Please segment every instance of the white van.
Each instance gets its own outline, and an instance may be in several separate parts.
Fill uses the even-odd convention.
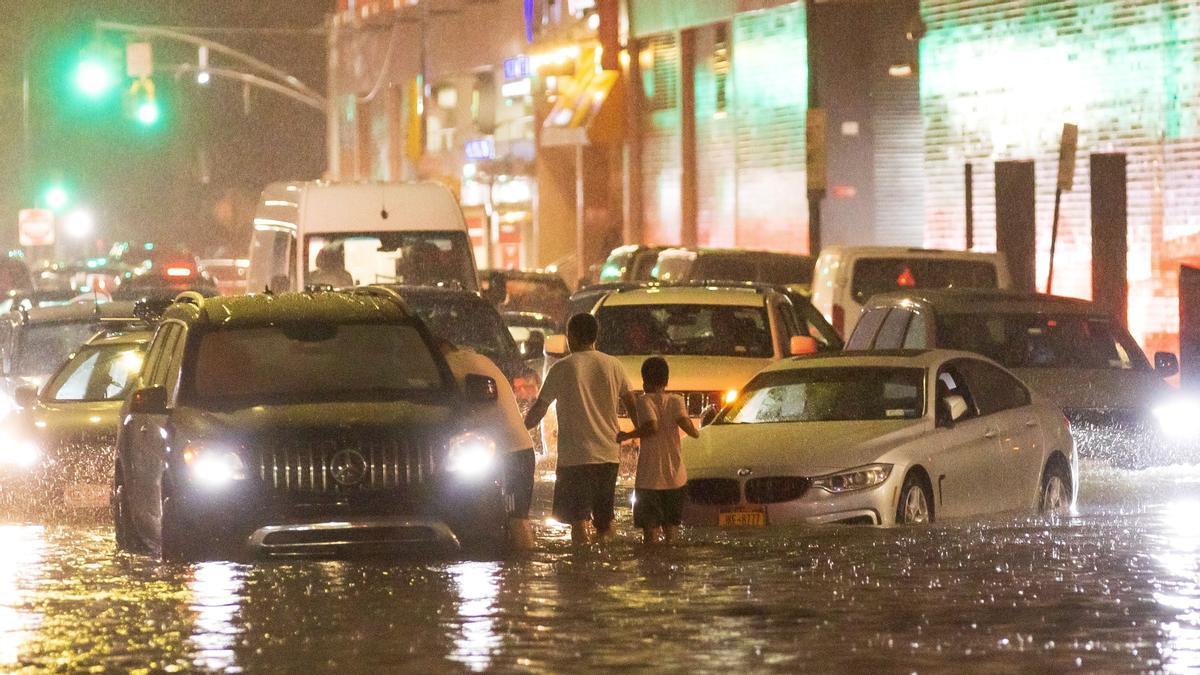
[[[295,182],[270,184],[264,191],[255,214],[247,275],[249,292],[299,290],[309,285],[328,284],[337,287],[381,283],[420,285],[451,284],[478,291],[477,273],[467,227],[457,200],[446,187],[433,183],[361,183]]]
[[[1011,279],[1003,257],[995,253],[892,247],[829,246],[822,249],[815,268],[812,287],[812,303],[844,338],[851,334],[868,299],[875,294],[912,289],[960,288],[975,289],[1011,289]]]

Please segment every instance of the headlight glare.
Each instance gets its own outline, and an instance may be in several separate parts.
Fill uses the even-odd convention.
[[[0,465],[15,467],[21,469],[28,469],[35,465],[41,458],[41,450],[37,444],[31,440],[13,439],[4,439],[3,445],[0,449]]]
[[[842,493],[871,488],[884,483],[890,475],[892,468],[892,464],[871,464],[852,469],[822,476],[813,479],[812,485],[832,493]]]
[[[1179,440],[1200,438],[1200,400],[1192,398],[1179,397],[1165,402],[1153,408],[1153,413],[1160,429],[1170,438]]]
[[[184,463],[188,466],[192,477],[199,483],[209,486],[217,487],[235,480],[241,480],[245,478],[245,467],[240,455],[236,452],[221,448],[197,446],[187,446],[182,453]]]
[[[463,478],[472,479],[480,477],[489,473],[493,470],[496,460],[496,449],[494,440],[482,435],[473,433],[464,433],[455,437],[448,443],[446,459],[446,470]]]

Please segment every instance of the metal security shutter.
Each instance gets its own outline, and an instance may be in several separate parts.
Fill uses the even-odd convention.
[[[731,32],[727,23],[697,29],[695,44],[695,111],[697,182],[697,214],[698,244],[702,246],[733,246],[735,242],[736,204],[736,138],[734,120],[730,114],[733,89],[731,66]]]
[[[803,4],[796,3],[768,10],[739,14],[733,20],[733,44],[734,116],[737,120],[736,139],[736,245],[751,248],[801,252],[807,251],[808,227],[805,170],[805,129],[807,98],[806,28]]]
[[[1178,327],[1175,275],[1180,261],[1200,254],[1200,6],[1192,0],[926,0],[921,7],[929,31],[921,42],[921,97],[925,125],[927,244],[961,246],[963,217],[962,166],[968,159],[976,164],[976,225],[978,248],[994,247],[993,161],[1027,157],[1037,161],[1039,256],[1039,284],[1045,284],[1059,136],[1063,121],[1076,122],[1080,128],[1074,191],[1064,196],[1054,292],[1087,297],[1090,293],[1089,153],[1120,152],[1128,154],[1130,330],[1152,348],[1173,348]]]
[[[888,68],[896,63],[893,50],[878,50],[873,54],[870,85],[871,116],[874,134],[874,244],[886,245],[922,246],[925,236],[924,193],[925,189],[924,146],[924,125],[921,115],[919,77],[892,77]],[[873,28],[872,34],[879,43],[884,43],[883,35],[894,33],[915,8],[903,4],[890,8],[879,8],[872,14]]]
[[[662,35],[645,38],[640,45],[639,66],[643,85],[642,104],[645,111],[642,134],[642,190],[644,242],[654,244],[678,244],[680,240],[680,182],[681,170],[679,88],[679,54],[678,43],[674,35]]]

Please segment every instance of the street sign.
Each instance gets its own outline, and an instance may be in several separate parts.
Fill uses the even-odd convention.
[[[1067,122],[1063,127],[1059,154],[1057,188],[1062,191],[1072,191],[1073,183],[1076,161],[1076,154],[1078,134],[1078,126]]]
[[[126,51],[126,57],[127,75],[132,78],[149,78],[153,76],[153,61],[151,44],[147,42],[136,42],[127,44]]]
[[[806,156],[807,190],[812,191],[825,191],[827,179],[826,114],[825,109],[817,108],[811,108],[807,110],[806,127]]]
[[[48,209],[24,209],[19,211],[19,244],[24,247],[45,246],[50,246],[55,243],[54,212]]]

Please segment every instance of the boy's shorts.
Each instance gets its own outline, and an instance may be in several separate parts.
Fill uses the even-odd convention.
[[[556,520],[569,524],[591,520],[597,531],[607,530],[614,521],[614,495],[619,463],[602,463],[558,467],[553,500],[553,513]]]
[[[505,459],[505,468],[504,489],[508,506],[508,514],[511,518],[528,519],[530,515],[533,493],[533,487],[536,461],[533,448],[520,451],[508,453]]]
[[[633,510],[635,526],[641,528],[666,527],[677,527],[681,525],[685,494],[685,489],[681,487],[674,489],[648,489],[636,488],[634,494],[635,501]]]

